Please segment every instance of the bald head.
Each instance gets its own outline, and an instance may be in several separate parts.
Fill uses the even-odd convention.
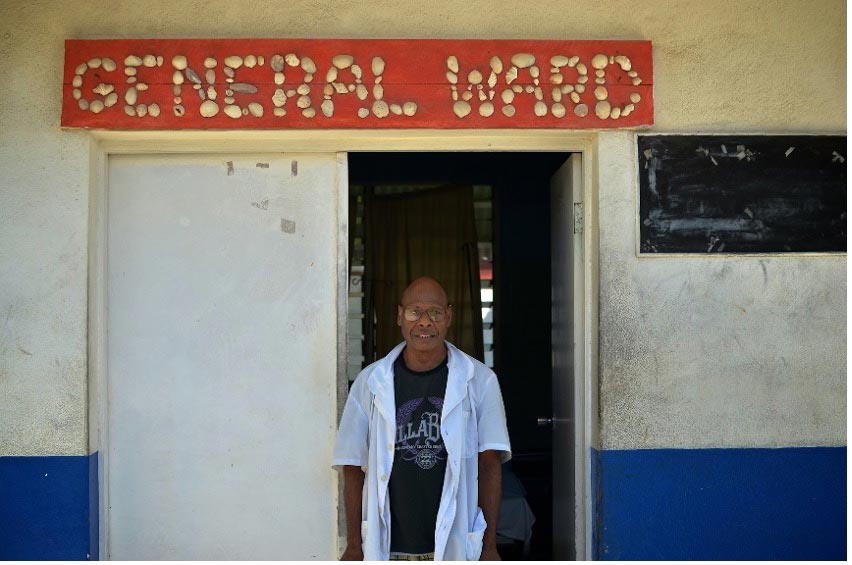
[[[446,307],[448,306],[448,297],[443,287],[434,279],[430,277],[421,277],[414,280],[403,292],[401,298],[401,304],[406,305],[417,302],[424,303],[431,303]]]

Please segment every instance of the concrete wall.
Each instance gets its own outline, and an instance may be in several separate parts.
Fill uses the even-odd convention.
[[[846,4],[841,1],[615,1],[603,3],[554,0],[517,11],[515,1],[456,1],[343,3],[331,0],[279,2],[191,1],[8,1],[0,3],[0,74],[6,86],[0,94],[0,313],[0,457],[10,469],[12,456],[71,456],[88,466],[86,341],[89,142],[86,132],[59,131],[60,88],[65,38],[206,37],[497,38],[648,39],[654,42],[656,132],[846,133]],[[632,133],[601,133],[599,159],[601,270],[601,435],[603,484],[607,484],[606,454],[643,448],[845,446],[845,257],[774,257],[763,259],[636,259],[634,252],[635,149]],[[66,487],[87,489],[86,483],[69,472]],[[61,552],[23,556],[80,556],[77,549]],[[13,517],[0,512],[0,532],[7,521]]]

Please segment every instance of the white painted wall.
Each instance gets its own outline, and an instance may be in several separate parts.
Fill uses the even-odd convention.
[[[649,39],[654,42],[656,132],[845,132],[846,118],[846,4],[840,0],[767,2],[763,0],[608,2],[555,0],[517,11],[515,2],[433,0],[427,6],[394,0],[355,5],[326,0],[260,1],[57,1],[8,1],[0,3],[0,74],[5,86],[0,95],[0,266],[0,454],[86,454],[87,187],[90,179],[88,134],[58,129],[64,38],[208,37],[503,38]],[[601,227],[602,402],[604,447],[678,445],[699,442],[732,444],[818,443],[845,439],[843,366],[845,326],[843,259],[766,259],[767,289],[763,290],[763,270],[751,260],[639,261],[633,258],[632,224],[626,198],[636,187],[628,169],[634,159],[628,133],[602,133],[599,172]],[[668,268],[707,291],[707,304],[715,300],[721,311],[702,309],[686,327],[709,335],[707,353],[732,340],[731,322],[743,349],[730,348],[737,379],[717,368],[683,363],[706,351],[688,342],[684,354],[668,354],[652,364],[645,352],[622,359],[635,345],[651,339],[660,352],[672,348],[674,328],[693,308],[649,305],[644,294],[673,285],[661,275]],[[724,297],[748,298],[744,317],[728,312]],[[792,352],[783,359],[764,354],[767,343],[779,343]],[[713,286],[708,277],[725,267],[730,267]],[[771,370],[787,362],[786,372]],[[675,302],[680,287],[670,289]],[[741,297],[748,288],[762,289]],[[777,320],[790,322],[789,332]]]

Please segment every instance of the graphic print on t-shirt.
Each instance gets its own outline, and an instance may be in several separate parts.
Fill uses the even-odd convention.
[[[422,469],[431,469],[440,461],[446,459],[446,453],[440,431],[440,419],[443,402],[443,398],[431,396],[427,398],[416,398],[404,403],[397,411],[397,425],[396,450],[403,461],[412,461]],[[418,411],[425,400],[428,404]]]

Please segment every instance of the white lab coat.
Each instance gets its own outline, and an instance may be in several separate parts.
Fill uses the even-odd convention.
[[[489,368],[446,342],[449,352],[447,385],[441,418],[441,432],[448,456],[435,533],[435,560],[479,560],[482,548],[482,539],[486,524],[481,510],[478,506],[478,453],[487,450],[499,450],[503,463],[512,456],[505,418],[505,412],[497,378]],[[344,409],[334,450],[333,464],[337,469],[344,465],[361,466],[366,475],[362,496],[362,544],[365,560],[388,560],[390,551],[390,511],[388,485],[394,457],[396,418],[393,365],[406,343],[401,343],[386,356],[362,370],[353,384]]]

